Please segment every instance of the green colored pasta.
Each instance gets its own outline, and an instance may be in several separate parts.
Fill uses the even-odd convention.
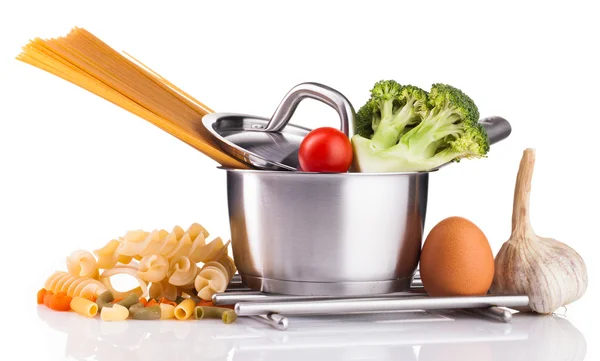
[[[130,312],[136,310],[134,309],[143,308],[145,307],[142,303],[138,302],[134,304],[129,307]]]
[[[124,299],[116,303],[123,306],[127,308],[129,308],[133,305],[139,302],[139,298],[136,294],[132,293]]]
[[[205,318],[221,318],[223,322],[227,324],[232,323],[237,319],[236,313],[232,310],[228,308],[219,307],[201,306],[196,306],[194,310],[194,316],[197,320]]]
[[[105,291],[97,297],[96,302],[98,306],[98,312],[100,312],[101,311],[103,307],[111,307],[114,300],[114,299],[113,295],[111,291]]]
[[[160,319],[161,314],[161,310],[159,305],[149,307],[145,307],[140,303],[136,303],[129,307],[129,311],[133,319],[144,320],[156,320]]]

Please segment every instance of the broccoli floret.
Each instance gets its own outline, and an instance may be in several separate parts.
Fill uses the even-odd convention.
[[[419,153],[424,153],[425,156],[433,156],[439,147],[445,143],[444,139],[449,136],[458,137],[468,129],[477,125],[479,114],[477,107],[471,99],[460,90],[448,85],[440,84],[434,84],[430,92],[428,103],[431,109],[421,123],[420,123],[402,138],[402,143],[408,146],[412,152]]]
[[[368,102],[360,108],[356,114],[356,118],[355,133],[360,135],[365,138],[371,138],[374,132],[374,128],[376,127],[375,121],[373,118],[373,112],[372,107],[370,102]]]
[[[375,84],[371,91],[371,97],[367,103],[359,109],[357,114],[356,133],[367,138],[372,138],[372,145],[378,149],[385,149],[395,145],[411,124],[417,124],[426,113],[427,109],[427,93],[423,90],[411,85],[403,86],[393,80],[383,80]]]
[[[460,90],[449,85],[434,83],[429,93],[411,86],[401,87],[394,94],[401,93],[405,89],[404,97],[396,95],[395,99],[407,99],[404,103],[398,102],[398,107],[392,107],[393,118],[386,119],[387,112],[382,111],[381,119],[377,121],[372,139],[359,133],[352,138],[355,151],[355,159],[358,170],[365,172],[384,172],[425,171],[433,169],[451,161],[458,161],[463,158],[475,158],[484,157],[489,150],[489,142],[487,134],[482,125],[478,123],[479,112],[473,100]],[[374,108],[373,102],[376,98],[372,91],[371,107]],[[411,119],[402,125],[397,125],[405,119]],[[410,113],[410,116],[400,116],[401,113]],[[372,116],[372,120],[376,120],[377,116]],[[415,124],[411,129],[406,127]],[[396,122],[396,118],[401,120]]]

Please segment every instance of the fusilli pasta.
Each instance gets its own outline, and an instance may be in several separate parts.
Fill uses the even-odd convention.
[[[181,256],[172,260],[170,267],[170,272],[169,283],[175,286],[184,286],[193,284],[195,278],[198,273],[198,269],[196,263],[192,262],[187,256]]]
[[[149,297],[154,298],[159,298],[164,297],[168,299],[173,300],[177,298],[180,294],[180,292],[176,286],[170,284],[167,279],[163,279],[162,281],[158,282],[153,282],[149,289]]]
[[[88,298],[92,296],[95,297],[107,290],[106,286],[97,280],[91,278],[75,276],[67,272],[57,271],[46,280],[44,287],[46,290],[54,293],[65,292],[67,296]]]
[[[137,267],[137,278],[143,288],[132,290],[137,293],[144,292],[144,283],[150,282],[150,295],[154,297],[166,297],[172,299],[180,294],[184,290],[195,289],[195,281],[200,270],[196,263],[207,263],[227,257],[227,248],[230,242],[224,243],[220,236],[207,243],[206,239],[210,233],[198,223],[194,223],[186,230],[177,225],[169,232],[163,229],[148,232],[141,230],[128,231],[124,236],[109,242],[103,247],[94,251],[98,259],[99,268],[110,268],[119,267],[118,263],[129,264],[133,258],[139,260]],[[206,271],[205,275],[212,279],[212,283],[227,284],[235,269],[231,270],[232,263],[225,261],[225,270],[219,269],[224,277],[217,275],[211,276],[211,271]],[[107,280],[102,278],[108,288],[114,290]],[[213,292],[208,289],[202,293],[207,295]],[[211,287],[216,290],[223,287]]]
[[[186,230],[179,226],[174,226],[171,232],[161,229],[150,232],[135,230],[126,232],[124,236],[112,240],[92,253],[81,250],[74,251],[66,259],[68,272],[57,272],[50,276],[46,282],[45,289],[55,292],[66,292],[70,297],[79,296],[83,297],[96,296],[110,290],[115,297],[124,297],[132,293],[138,296],[163,297],[173,300],[179,296],[197,293],[201,298],[209,300],[215,292],[221,292],[225,290],[235,271],[235,266],[227,251],[230,241],[224,243],[220,236],[207,243],[208,231],[198,223],[194,223]],[[117,291],[111,283],[111,277],[116,274],[126,274],[134,277],[140,286],[124,292]],[[205,263],[202,267],[197,263]]]
[[[206,263],[195,278],[194,285],[199,297],[204,300],[211,300],[214,293],[224,292],[232,278],[235,271],[235,267],[232,259],[228,256],[224,255],[216,261],[211,261]]]
[[[105,269],[114,267],[118,262],[127,264],[134,258],[141,260],[144,256],[158,255],[170,262],[182,256],[188,257],[192,263],[206,262],[217,259],[228,251],[229,242],[225,243],[219,236],[207,244],[206,239],[209,235],[208,231],[198,223],[194,223],[185,231],[181,226],[175,226],[170,233],[164,230],[155,230],[151,232],[147,232],[140,230],[126,232],[125,236],[107,243],[104,247],[94,251],[98,258],[99,268]]]
[[[136,267],[125,265],[117,266],[106,270],[100,275],[99,279],[113,295],[117,298],[124,298],[133,293],[139,297],[144,297],[148,296],[148,287],[147,283],[138,276],[138,271]],[[139,283],[139,287],[124,292],[118,291],[114,288],[111,282],[110,277],[117,274],[126,274],[131,276],[135,278]]]
[[[131,263],[132,257],[121,255],[116,251],[121,243],[119,240],[113,239],[100,249],[94,251],[94,253],[98,258],[98,269],[108,269],[113,267],[119,262],[125,264]]]
[[[163,256],[155,254],[147,255],[142,258],[138,266],[138,276],[145,281],[150,282],[160,282],[166,277],[169,270],[169,263]]]
[[[89,252],[84,250],[76,250],[69,255],[66,260],[67,270],[72,274],[76,276],[83,277],[98,278],[98,265],[96,260],[93,255]]]

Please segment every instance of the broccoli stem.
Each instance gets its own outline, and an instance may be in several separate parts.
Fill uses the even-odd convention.
[[[377,128],[373,136],[372,141],[372,145],[377,149],[385,149],[395,145],[397,141],[399,132],[393,127],[384,125]]]
[[[414,99],[409,99],[405,105],[395,114],[393,114],[393,100],[390,100],[383,103],[382,112],[381,111],[382,118],[375,131],[371,141],[374,148],[379,149],[386,149],[397,144],[405,127],[413,121],[416,115],[413,108],[415,101]]]
[[[429,144],[429,145],[425,150],[423,156],[426,157],[430,158],[434,156],[441,145],[442,146],[446,141],[442,138]]]
[[[457,152],[450,148],[441,151],[436,154],[430,159],[430,163],[432,166],[432,168],[436,168],[442,165],[452,161],[461,155],[459,152]]]
[[[400,139],[400,143],[405,144],[413,154],[422,154],[427,157],[433,156],[437,144],[439,140],[443,139],[449,135],[458,134],[463,129],[462,125],[452,124],[460,118],[453,114],[453,109],[445,109],[440,112],[433,112],[414,128],[408,132]]]
[[[430,157],[426,157],[421,154],[415,154],[408,150],[407,146],[401,143],[384,150],[378,150],[373,148],[370,143],[370,140],[356,134],[352,139],[356,156],[354,160],[356,166],[362,172],[395,172],[402,171],[406,172],[417,171],[431,170],[451,161],[461,154],[449,148],[441,151]]]

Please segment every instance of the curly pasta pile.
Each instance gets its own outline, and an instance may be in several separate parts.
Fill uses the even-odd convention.
[[[171,232],[162,229],[149,232],[139,230],[126,232],[124,236],[112,240],[92,253],[84,250],[75,250],[66,259],[67,272],[57,271],[50,276],[37,294],[37,303],[57,311],[74,311],[86,317],[95,317],[98,313],[103,321],[123,321],[131,318],[140,320],[189,319],[219,318],[225,323],[233,323],[237,317],[234,311],[228,307],[215,307],[211,301],[213,295],[226,289],[236,270],[233,260],[226,252],[230,242],[225,243],[218,237],[207,243],[208,231],[198,223],[194,223],[186,230],[176,225]],[[117,291],[111,283],[111,276],[124,273],[135,278],[139,285],[134,289],[124,292]],[[197,294],[201,299],[198,303],[193,299],[192,294]]]
[[[211,300],[212,294],[225,291],[235,272],[235,265],[227,250],[230,242],[224,243],[220,236],[207,243],[209,232],[198,223],[194,223],[186,230],[176,225],[171,232],[162,229],[149,232],[141,230],[127,231],[124,236],[112,240],[92,253],[82,250],[75,251],[65,259],[68,272],[57,271],[49,277],[45,284],[44,289],[53,293],[64,292],[71,297],[96,297],[108,290],[116,298],[124,298],[131,294],[141,297],[163,298],[174,300],[183,294],[197,294],[202,300]],[[110,278],[117,274],[127,274],[138,280],[139,286],[126,292],[117,291],[111,284]]]

